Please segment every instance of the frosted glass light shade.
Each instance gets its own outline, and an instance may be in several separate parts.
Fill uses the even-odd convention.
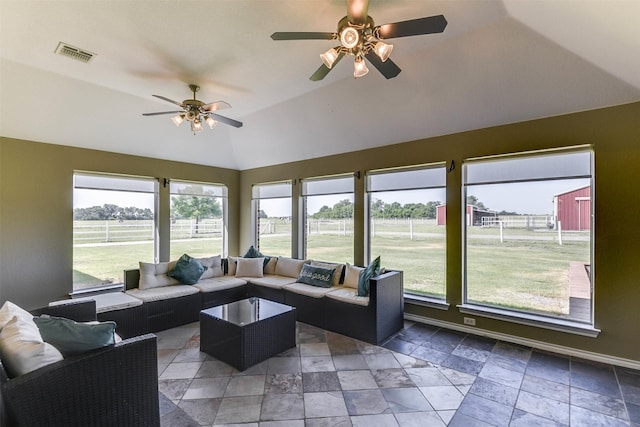
[[[184,120],[184,116],[180,114],[171,118],[171,119],[176,126],[180,126],[180,125]]]
[[[369,71],[364,61],[361,57],[356,57],[354,64],[354,78],[365,76]]]
[[[388,59],[393,49],[393,45],[384,43],[385,42],[380,41],[375,44],[374,51],[379,58],[384,62]]]
[[[335,48],[331,48],[324,53],[319,55],[322,61],[327,68],[331,69],[338,57],[338,52]]]

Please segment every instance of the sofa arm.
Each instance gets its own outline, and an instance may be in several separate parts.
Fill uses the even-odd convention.
[[[157,357],[156,337],[151,333],[121,341],[114,345],[73,356],[24,375],[4,381],[1,394],[12,426],[121,426],[130,425],[155,427],[160,425],[159,414]]]
[[[87,322],[97,320],[96,307],[96,302],[93,300],[86,300],[74,301],[72,298],[62,303],[36,309],[30,311],[34,316],[38,316],[44,314],[52,316],[68,318],[69,319],[80,322]]]

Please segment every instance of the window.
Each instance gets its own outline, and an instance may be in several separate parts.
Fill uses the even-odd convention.
[[[291,257],[292,243],[292,190],[291,181],[284,182],[254,185],[252,189],[253,209],[255,221],[255,245],[263,254],[278,256]]]
[[[465,272],[466,276],[465,303],[488,308],[509,311],[509,315],[542,316],[552,322],[566,321],[592,325],[592,297],[593,176],[592,172],[593,154],[587,147],[569,151],[565,150],[469,160],[464,163],[464,183],[467,203],[464,212],[466,236]]]
[[[193,257],[209,257],[226,253],[226,228],[225,223],[226,213],[227,187],[223,185],[171,180],[170,185],[171,204],[170,253],[170,259],[175,260],[185,253]]]
[[[156,210],[157,180],[148,178],[82,173],[74,173],[73,269],[73,292],[114,284],[123,283],[123,269],[137,268],[139,261],[153,262],[157,259],[156,238]]]
[[[303,211],[304,215],[304,257],[319,260],[339,262],[353,262],[354,253],[353,228],[354,176],[344,176],[302,180]]]
[[[403,271],[405,294],[445,300],[446,244],[446,226],[444,220],[437,215],[446,198],[446,167],[442,164],[417,168],[368,172],[367,177],[368,223],[369,253],[371,258],[381,255],[382,264]]]

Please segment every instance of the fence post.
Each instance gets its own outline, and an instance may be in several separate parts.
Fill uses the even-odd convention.
[[[503,235],[503,223],[500,219],[499,223],[500,237],[500,242],[502,243],[504,242]]]
[[[410,240],[413,240],[413,223],[412,219],[409,219],[410,236]]]
[[[109,219],[105,220],[105,242],[109,242]]]
[[[558,239],[559,245],[562,245],[562,232],[561,221],[559,221],[557,222],[558,226]]]
[[[373,218],[371,218],[371,236],[374,237],[375,237],[375,219]]]

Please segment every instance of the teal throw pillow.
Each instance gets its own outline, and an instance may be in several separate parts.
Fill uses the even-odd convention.
[[[112,321],[100,322],[80,323],[65,318],[42,315],[43,316],[33,318],[40,332],[42,339],[57,348],[65,357],[114,344],[116,323]]]
[[[368,297],[370,292],[369,285],[369,280],[373,277],[379,274],[380,266],[380,256],[378,256],[364,269],[359,273],[358,284],[358,296]]]
[[[259,250],[258,250],[252,245],[244,255],[243,257],[246,258],[254,258],[263,257]]]
[[[183,284],[192,285],[197,283],[204,272],[207,268],[197,259],[193,258],[186,254],[183,254],[178,261],[175,268],[167,273],[167,275],[178,280]]]
[[[315,267],[308,264],[304,264],[302,269],[296,281],[300,283],[326,288],[331,287],[334,273],[335,273],[335,269],[328,269],[319,267]]]
[[[271,258],[271,257],[266,256],[264,255],[252,245],[247,251],[244,255],[243,258],[255,258],[264,257],[264,261],[263,268],[267,265]]]

